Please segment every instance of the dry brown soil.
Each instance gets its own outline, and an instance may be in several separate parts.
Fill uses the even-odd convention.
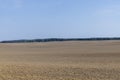
[[[120,80],[120,41],[73,41],[67,42],[57,42],[37,43],[10,43],[0,44],[0,80]]]

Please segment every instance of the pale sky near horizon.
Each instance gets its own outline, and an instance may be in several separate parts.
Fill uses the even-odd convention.
[[[0,40],[22,39],[26,39],[45,38],[73,38],[92,37],[120,37],[120,0],[0,0]]]

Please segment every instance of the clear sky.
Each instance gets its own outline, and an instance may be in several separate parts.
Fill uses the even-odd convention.
[[[76,38],[87,37],[120,37],[120,0],[0,0],[0,40],[22,39],[26,39],[43,38]]]

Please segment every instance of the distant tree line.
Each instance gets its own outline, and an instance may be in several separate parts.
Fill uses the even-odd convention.
[[[1,41],[0,43],[23,43],[36,42],[47,42],[60,41],[93,41],[100,40],[98,41],[107,40],[120,40],[120,38],[50,38],[46,39],[33,39],[29,40],[25,39],[21,40],[15,40]]]

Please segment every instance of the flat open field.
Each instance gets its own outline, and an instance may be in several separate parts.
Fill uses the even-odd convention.
[[[71,42],[57,42],[37,43],[18,43],[6,44],[8,43],[2,44],[1,42],[0,47],[0,80],[120,80],[120,41],[75,41]]]

